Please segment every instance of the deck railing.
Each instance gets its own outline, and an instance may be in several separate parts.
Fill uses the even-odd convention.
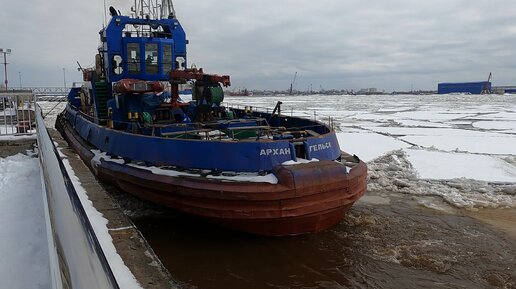
[[[30,91],[22,91],[20,92],[12,92],[0,93],[0,135],[9,135],[32,134],[36,131],[34,129],[35,121],[35,105],[36,107],[35,96]]]
[[[282,109],[282,115],[288,115],[291,117],[313,118],[314,122],[318,120],[322,123],[327,124],[333,131],[335,124],[335,118],[331,116],[319,115],[316,110],[310,111],[308,110],[304,111],[298,110],[293,107],[283,106]],[[273,108],[264,107],[247,105],[243,104],[237,104],[225,102],[221,104],[227,108],[235,108],[240,110],[244,110],[250,109],[251,111],[264,113],[269,114],[273,112]]]

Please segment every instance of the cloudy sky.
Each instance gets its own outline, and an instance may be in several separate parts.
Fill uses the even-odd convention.
[[[353,89],[373,87],[387,90],[436,89],[438,82],[469,81],[485,80],[491,71],[495,85],[516,85],[516,2],[512,0],[319,0],[217,0],[176,0],[174,4],[179,19],[186,31],[189,41],[189,64],[194,63],[209,73],[230,74],[235,88],[266,89],[286,89],[292,81],[294,73],[298,71],[297,89],[306,90],[311,83],[315,91],[320,88]],[[63,67],[68,83],[82,80],[75,61],[85,67],[93,65],[98,41],[98,32],[102,26],[104,15],[103,0],[45,0],[15,1],[3,0],[0,9],[0,48],[10,48],[14,51],[8,57],[9,86],[18,87],[20,72],[23,86],[63,86]],[[112,5],[126,14],[134,1],[106,0],[107,6]]]

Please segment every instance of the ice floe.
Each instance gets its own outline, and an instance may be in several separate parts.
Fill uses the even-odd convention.
[[[465,153],[453,153],[434,151],[419,150],[407,149],[406,152],[408,159],[415,169],[420,177],[424,179],[435,179],[448,180],[458,178],[465,178],[491,182],[512,182],[516,183],[516,166],[498,157],[486,155],[476,155]]]
[[[284,103],[281,111],[313,117],[316,110],[317,119],[326,123],[326,118],[331,116],[342,131],[337,136],[342,150],[356,155],[368,163],[369,175],[368,190],[401,192],[411,196],[423,195],[440,197],[453,206],[470,208],[491,207],[516,207],[516,181],[513,176],[516,163],[516,137],[514,125],[516,121],[516,95],[400,95],[360,96],[346,95],[338,96],[313,96],[295,96],[295,101]],[[279,98],[253,96],[252,101],[262,107],[273,106]],[[233,102],[244,104],[250,99],[241,96]]]

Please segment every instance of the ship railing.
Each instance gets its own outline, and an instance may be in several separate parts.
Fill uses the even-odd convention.
[[[35,112],[36,100],[35,95],[28,91],[11,91],[0,93],[0,136],[5,135],[29,135],[35,133]]]
[[[333,116],[325,115],[320,115],[316,110],[310,111],[304,111],[298,110],[293,107],[282,107],[282,115],[286,115],[290,114],[290,117],[295,118],[310,118],[319,124],[307,126],[303,126],[291,127],[293,129],[301,129],[299,130],[327,127],[334,131],[335,127],[335,119]],[[222,105],[227,108],[240,110],[244,111],[248,110],[254,112],[269,114],[272,114],[273,109],[266,107],[255,106],[240,104],[236,104],[224,102]]]
[[[282,126],[273,126],[268,122],[267,118],[261,117],[254,117],[247,120],[250,124],[245,126],[245,122],[239,121],[240,126],[232,127],[225,129],[215,128],[208,123],[201,123],[197,122],[187,123],[156,123],[148,125],[141,124],[143,128],[150,129],[152,136],[161,136],[169,138],[180,138],[188,135],[198,137],[204,140],[228,140],[239,141],[241,136],[246,134],[251,131],[255,131],[257,140],[263,138],[272,138],[274,135],[283,133],[287,131],[327,131],[328,127],[326,124],[318,122],[312,125],[298,126],[291,126],[287,129]],[[81,116],[92,122],[101,123],[106,123],[113,120],[97,118],[85,113],[79,109],[75,108]],[[263,112],[270,115],[271,110],[266,108],[259,108],[253,107],[253,112]],[[115,120],[115,124],[124,124],[130,127],[135,123],[127,121]],[[234,105],[225,108],[245,110],[245,106],[239,105]],[[176,130],[162,133],[161,131],[169,128],[176,128]],[[228,123],[234,121],[233,119],[227,119]]]
[[[282,115],[288,115],[291,117],[301,116],[306,117],[314,117],[314,120],[317,120],[318,114],[316,110],[310,111],[306,111],[298,110],[292,106],[286,106],[282,105]],[[238,104],[224,102],[223,105],[227,108],[234,108],[242,110],[244,110],[249,107],[252,111],[256,111],[269,114],[273,112],[274,109],[267,107],[254,106],[250,105]]]

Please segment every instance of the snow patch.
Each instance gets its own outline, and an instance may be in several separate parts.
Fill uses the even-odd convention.
[[[319,160],[315,158],[313,158],[309,160],[302,158],[297,158],[297,161],[291,160],[283,162],[282,165],[288,166],[293,165],[309,163],[314,162],[318,162]]]
[[[36,140],[37,136],[35,134],[32,134],[28,135],[0,135],[0,141],[10,141],[27,140]]]
[[[271,173],[264,175],[259,175],[258,173],[240,172],[221,172],[221,175],[206,175],[205,178],[233,182],[259,182],[277,184],[278,180],[275,175]],[[203,177],[204,175],[186,172],[178,171],[177,170],[160,168],[155,166],[146,166],[133,163],[128,163],[127,165],[132,167],[149,171],[153,173],[153,174],[174,177]],[[125,161],[121,158],[114,158],[99,150],[90,150],[95,154],[91,161],[92,166],[96,167],[100,164],[101,160],[118,163],[119,164],[125,164]],[[208,174],[210,171],[207,171]]]
[[[233,174],[230,172],[224,172],[219,176],[209,175],[205,176],[210,179],[215,179],[224,181],[245,182],[260,182],[273,184],[277,184],[278,180],[276,176],[272,173],[268,174],[262,176],[257,173],[233,173],[236,175],[230,176],[226,174]]]
[[[91,149],[93,150],[90,151],[94,153],[94,157],[90,160],[92,167],[96,167],[101,164],[101,160],[118,163],[120,164],[124,164],[126,162],[121,158],[113,158],[105,153],[107,152],[102,152],[99,150]]]
[[[50,288],[49,256],[43,202],[43,194],[38,159],[27,155],[19,154],[0,159],[0,228],[0,279],[3,283],[0,287],[13,289],[38,288]]]

